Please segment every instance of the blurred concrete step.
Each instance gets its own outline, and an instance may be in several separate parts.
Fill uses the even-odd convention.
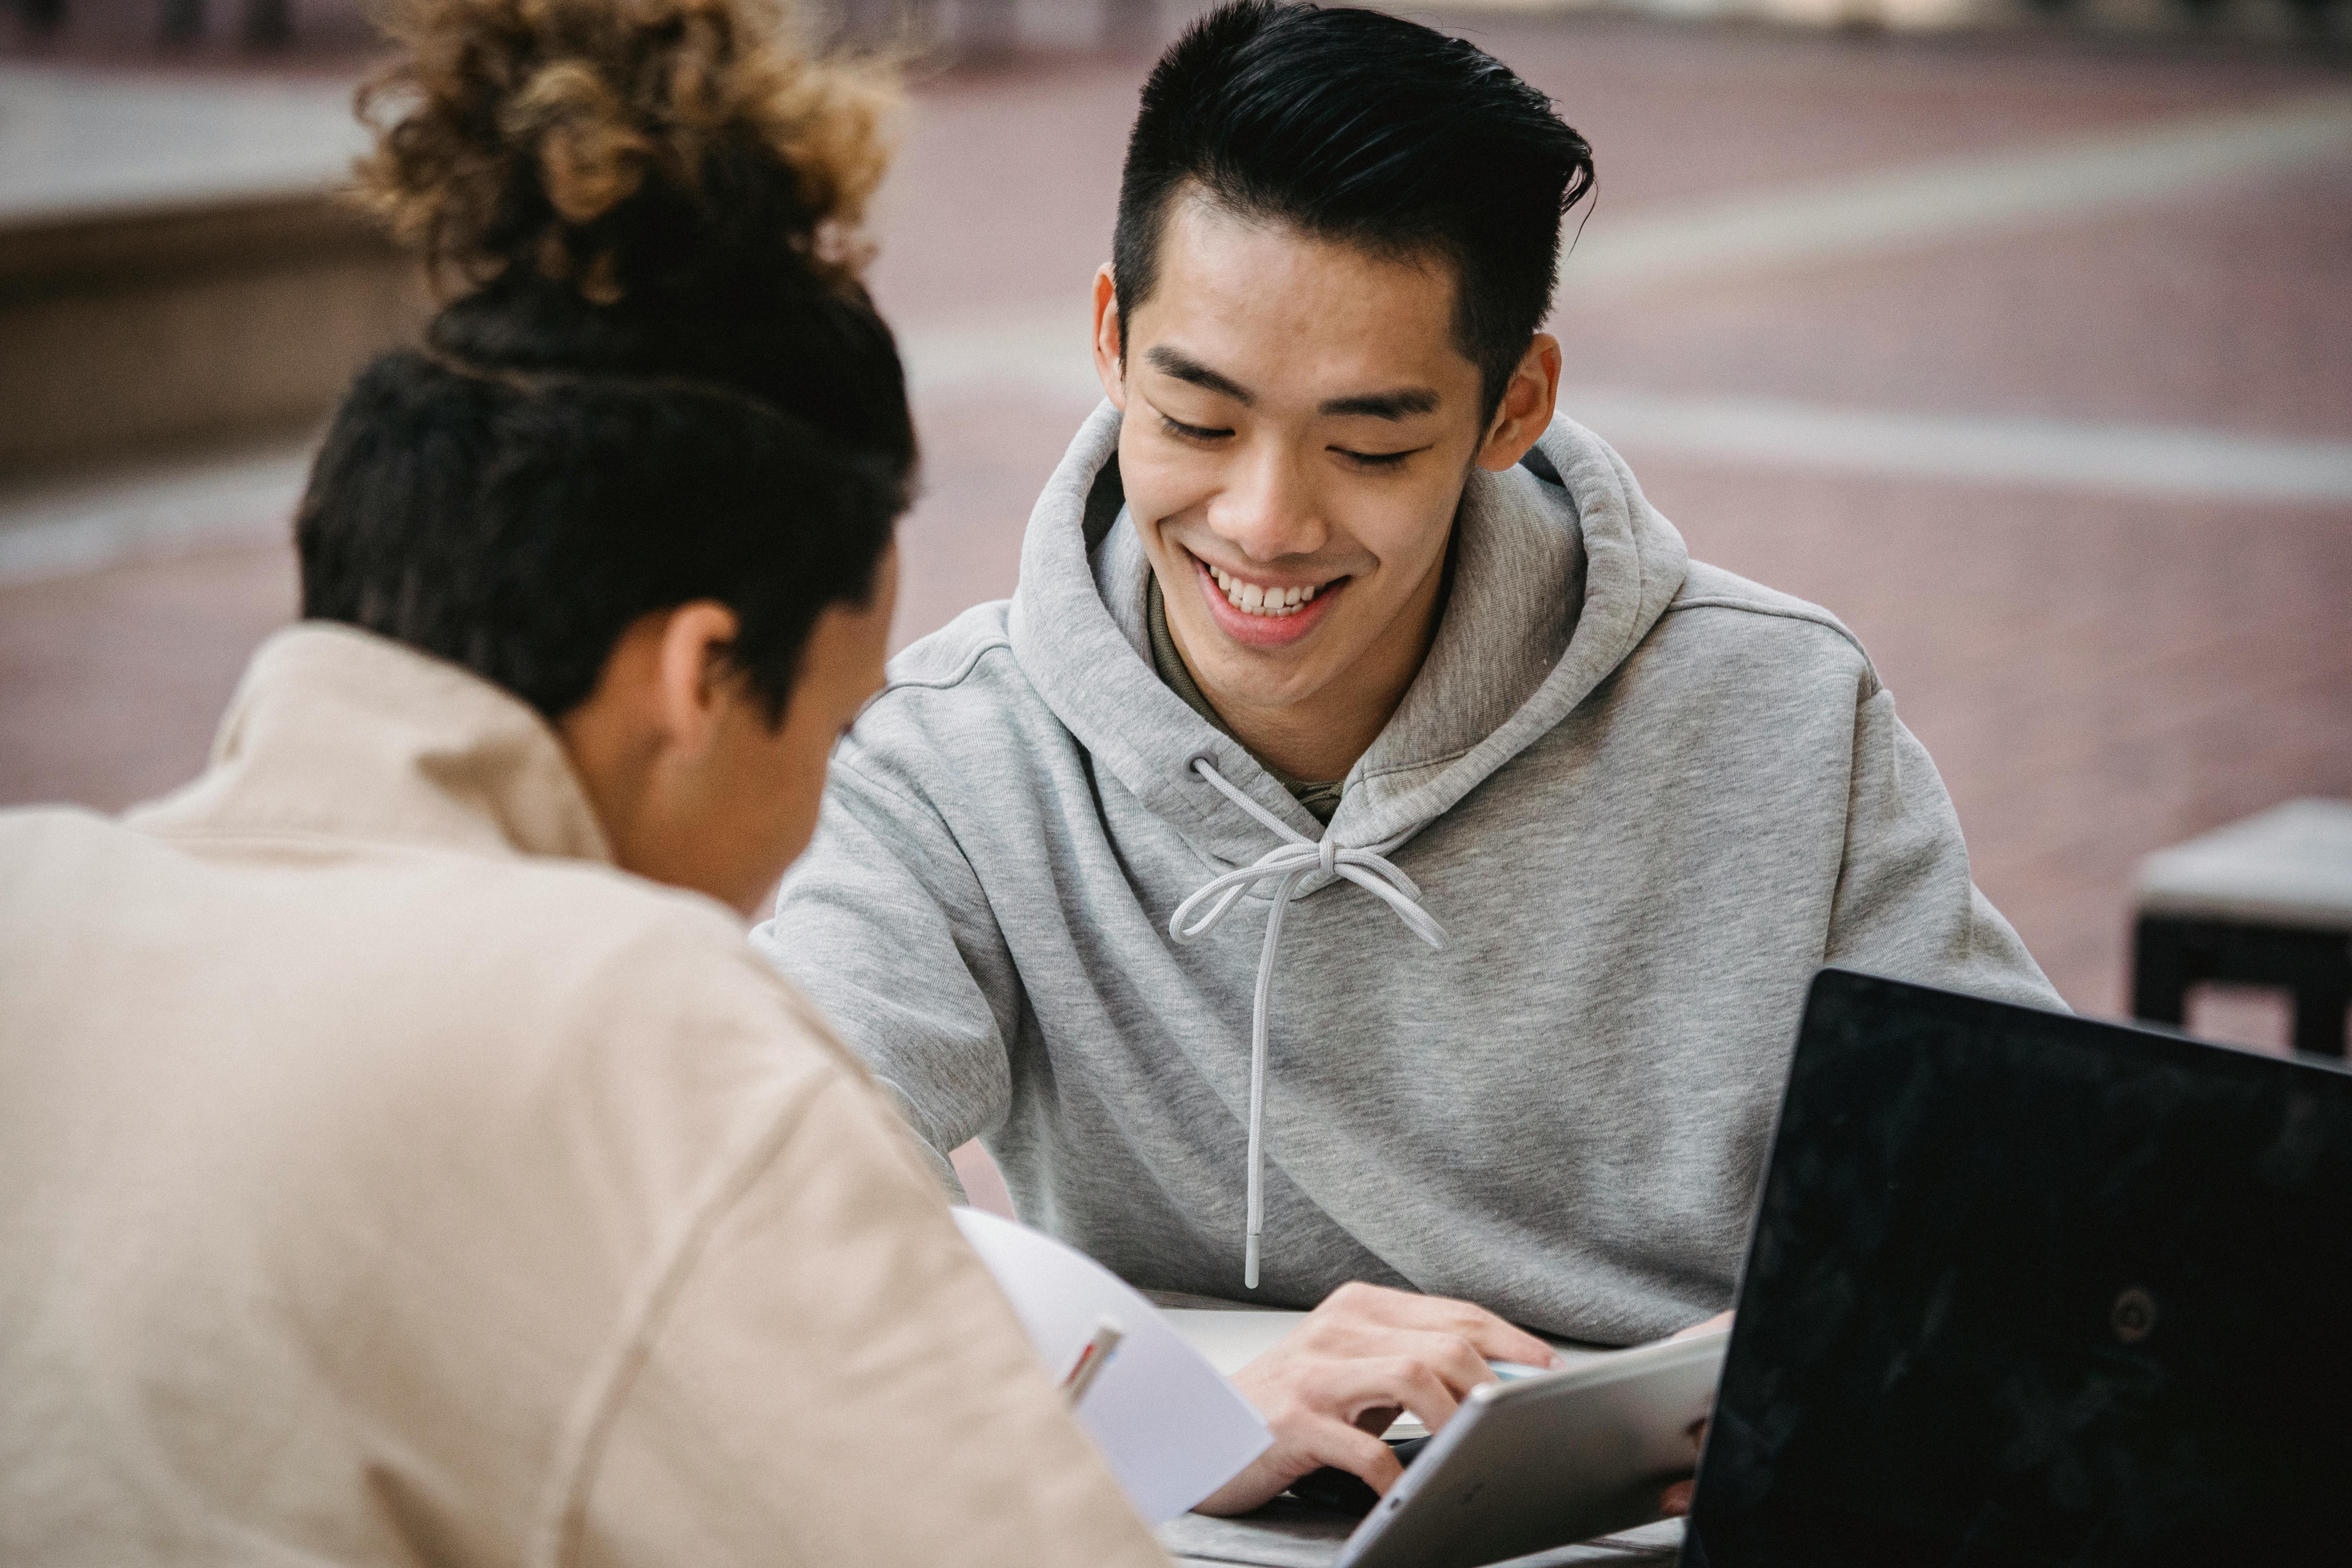
[[[298,422],[323,413],[364,358],[413,331],[427,302],[420,269],[365,217],[333,194],[365,136],[349,114],[350,84],[147,79],[95,72],[0,67],[0,479],[16,479],[173,443]]]
[[[215,545],[266,542],[288,537],[318,437],[314,427],[308,426],[184,447],[0,484],[0,587],[71,576],[140,559],[169,556]]]

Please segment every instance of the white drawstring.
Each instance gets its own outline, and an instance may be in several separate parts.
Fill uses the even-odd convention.
[[[1449,942],[1443,926],[1421,906],[1418,885],[1385,858],[1412,836],[1408,831],[1365,849],[1340,847],[1327,833],[1319,842],[1304,837],[1225,780],[1206,757],[1193,759],[1192,766],[1203,778],[1285,841],[1252,865],[1223,873],[1201,887],[1175,910],[1169,927],[1176,942],[1188,944],[1215,929],[1245,893],[1263,881],[1276,881],[1256,980],[1252,1033],[1244,1285],[1251,1289],[1257,1288],[1263,1211],[1263,1117],[1271,984],[1286,912],[1297,883],[1316,871],[1348,879],[1383,900],[1415,934],[1438,952],[1445,951]],[[1214,900],[1198,920],[1187,921],[1191,912],[1207,900]]]

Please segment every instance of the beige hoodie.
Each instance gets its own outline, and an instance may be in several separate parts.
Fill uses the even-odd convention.
[[[1058,1398],[889,1110],[806,1004],[751,954],[728,910],[620,872],[554,735],[525,705],[467,673],[351,628],[306,624],[261,648],[226,721],[209,773],[121,825],[65,808],[0,814],[0,1563],[542,1563],[1116,1565],[1165,1561]]]

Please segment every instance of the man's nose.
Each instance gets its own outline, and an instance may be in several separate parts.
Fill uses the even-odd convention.
[[[1316,552],[1327,542],[1328,532],[1307,477],[1291,454],[1271,444],[1245,455],[1210,509],[1208,519],[1211,530],[1250,561],[1265,562]]]

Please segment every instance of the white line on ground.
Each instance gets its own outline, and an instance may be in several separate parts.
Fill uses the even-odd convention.
[[[2197,428],[2083,424],[2043,418],[1930,415],[1828,407],[1773,399],[1675,395],[1621,389],[1570,387],[1560,395],[1562,411],[1636,455],[1661,454],[1725,463],[1942,481],[2063,489],[2231,505],[2352,503],[2352,443],[2291,440]]]
[[[2050,419],[1930,415],[1830,407],[1773,399],[1674,395],[1619,388],[1573,386],[1562,389],[1561,409],[1638,458],[1663,456],[1747,467],[2101,493],[2231,506],[2352,504],[2352,443],[2289,440],[2207,429],[2084,424]],[[295,450],[171,474],[28,507],[0,506],[0,585],[75,574],[140,557],[200,546],[284,537],[305,477],[308,455]],[[1064,374],[1058,390],[1092,396],[1092,382]],[[1003,395],[1003,382],[965,388]]]
[[[247,448],[196,460],[158,465],[131,475],[0,498],[0,585],[70,576],[136,559],[177,553],[190,549],[285,538],[308,475],[310,442]]]
[[[1595,212],[1562,262],[1562,298],[1610,297],[1753,269],[1847,259],[1995,236],[2045,225],[2098,219],[2133,207],[2192,199],[2242,182],[2352,157],[2352,93],[2329,93],[2251,111],[2188,118],[2049,145],[1951,158],[1840,180],[1780,186],[1746,195],[1713,198],[1651,212]]]
[[[2229,504],[2342,504],[2352,501],[2352,443],[2289,439],[2209,429],[2098,424],[2049,418],[1863,410],[1769,398],[1658,393],[1627,388],[1570,385],[1560,389],[1559,409],[1638,456],[1650,453],[1769,467],[2111,493]],[[1076,415],[1101,395],[1087,349],[1084,323],[1064,321],[1042,330],[1013,321],[908,338],[910,374],[919,401],[1024,392],[1064,404]]]

